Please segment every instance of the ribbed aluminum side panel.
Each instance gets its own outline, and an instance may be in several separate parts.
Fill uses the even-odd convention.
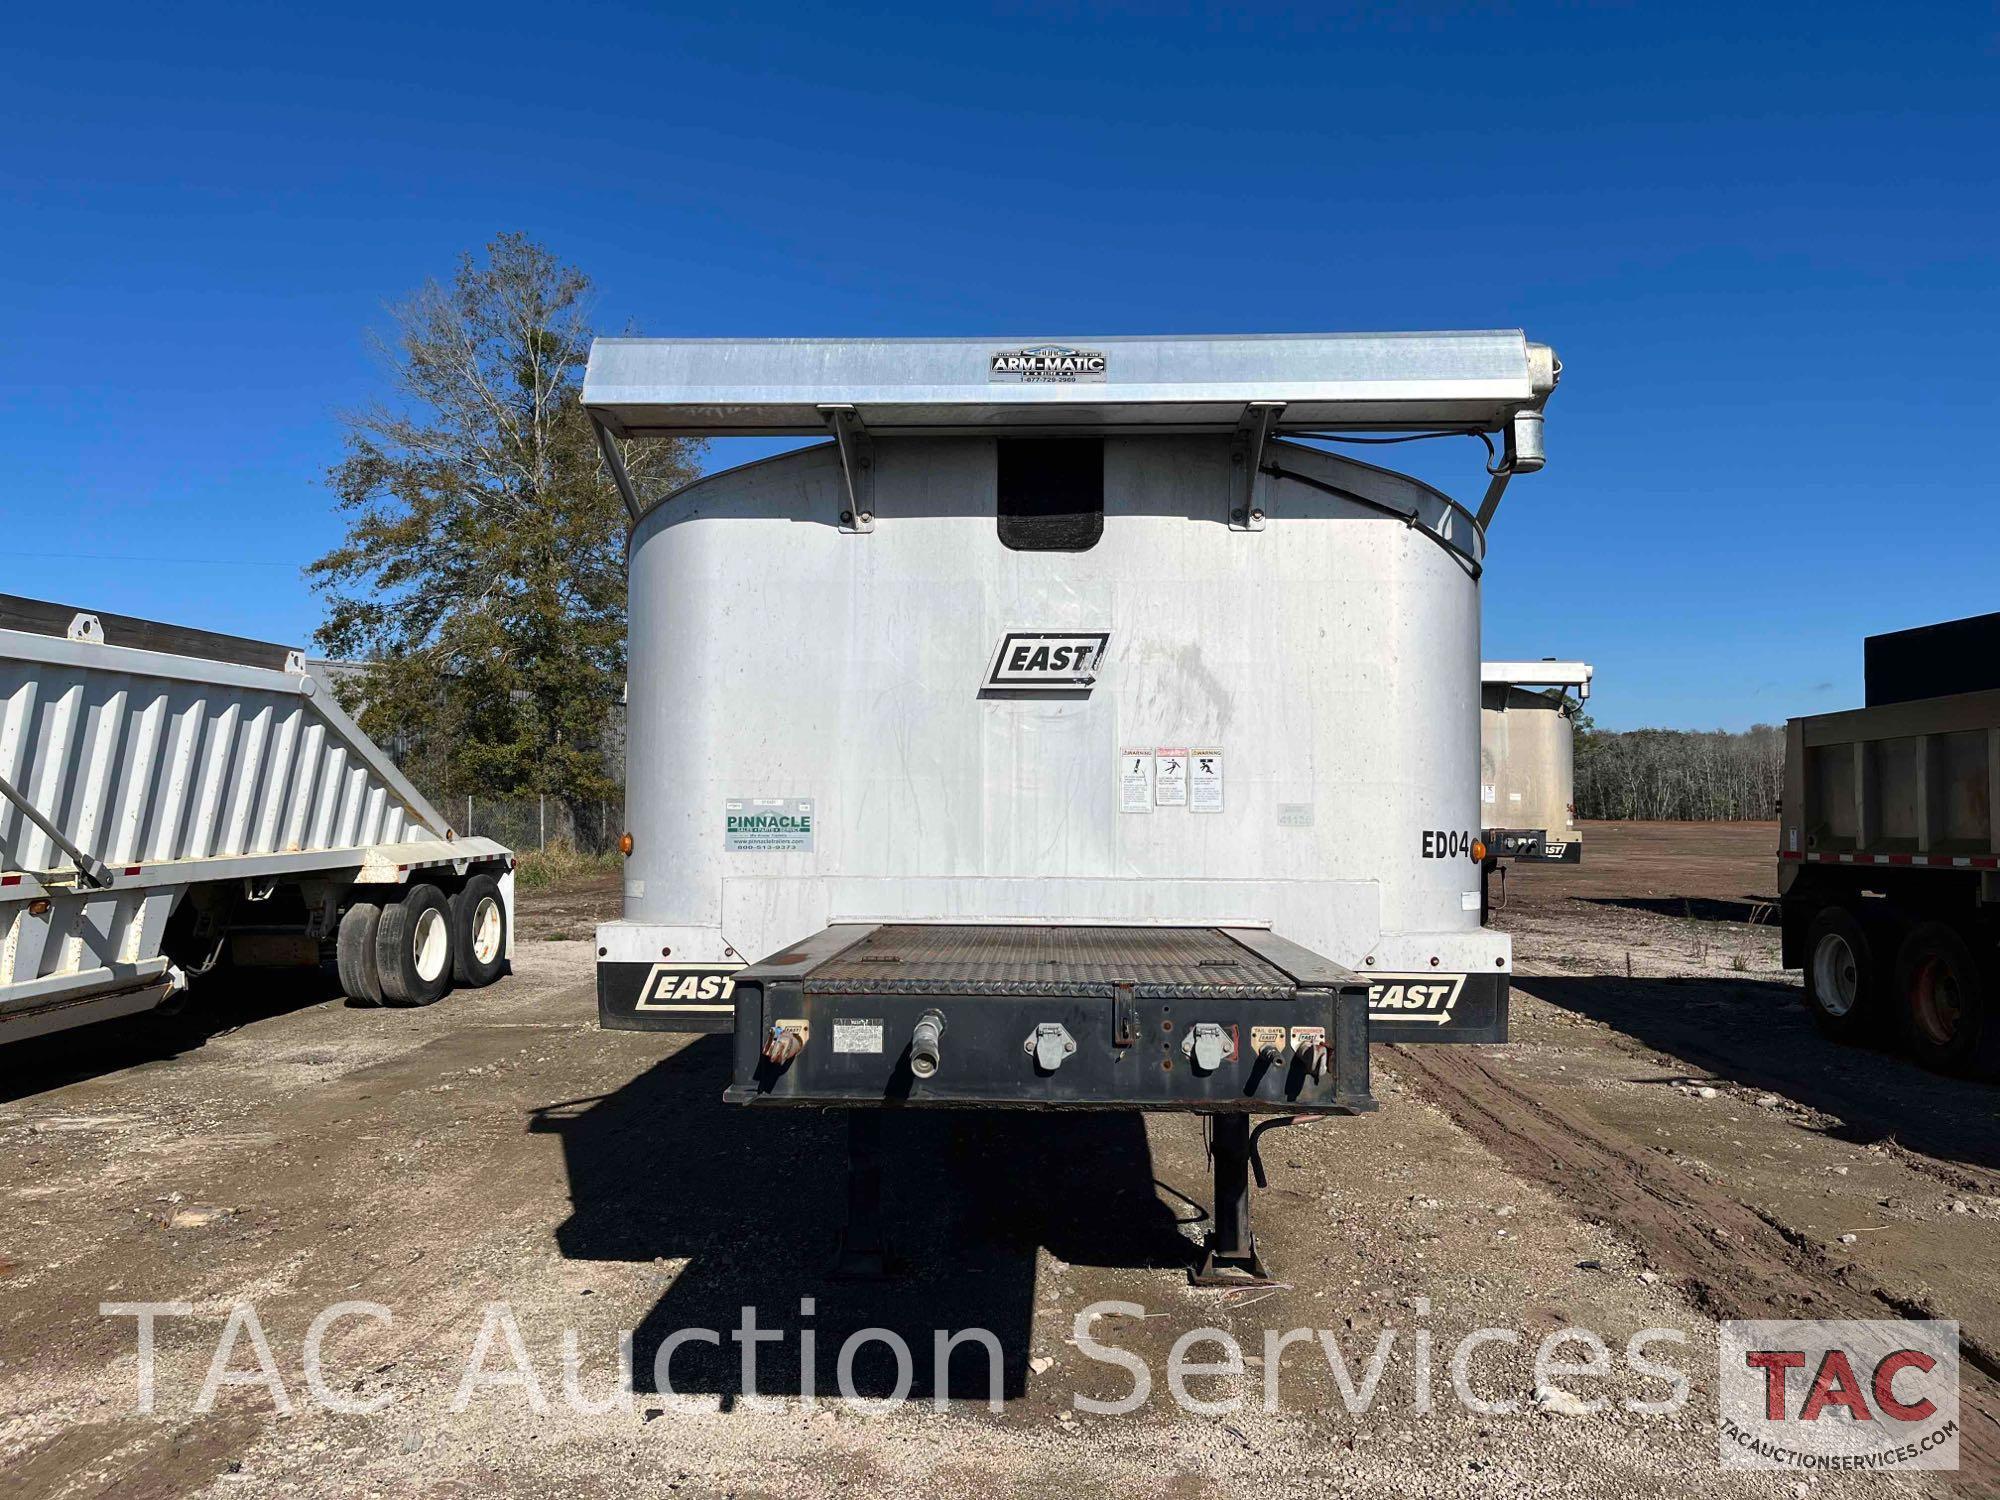
[[[154,670],[137,673],[7,655],[6,633],[0,633],[0,773],[76,844],[112,869],[233,856],[353,849],[429,836],[403,796],[313,701],[298,691],[199,680],[192,660],[186,679]],[[37,917],[26,899],[0,899],[0,1004],[8,987],[62,973],[86,976],[108,969],[114,979],[156,958],[176,889],[153,887],[135,890],[51,892],[49,910]],[[71,864],[55,843],[10,803],[0,798],[0,871],[70,877]]]

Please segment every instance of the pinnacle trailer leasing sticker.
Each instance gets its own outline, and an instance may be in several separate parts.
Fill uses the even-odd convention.
[[[814,805],[810,798],[744,798],[725,800],[725,852],[812,852],[814,848]]]

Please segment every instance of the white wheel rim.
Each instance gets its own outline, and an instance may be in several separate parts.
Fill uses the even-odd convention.
[[[482,966],[492,963],[499,953],[502,935],[502,913],[499,901],[490,895],[481,898],[476,908],[472,925],[472,948],[475,959]]]
[[[1821,938],[1813,958],[1814,991],[1820,1007],[1833,1017],[1844,1017],[1852,1010],[1858,998],[1860,986],[1858,964],[1847,940],[1835,933],[1828,933]]]
[[[433,906],[423,910],[417,918],[412,941],[414,965],[419,979],[428,984],[442,977],[449,957],[449,929],[443,914]]]

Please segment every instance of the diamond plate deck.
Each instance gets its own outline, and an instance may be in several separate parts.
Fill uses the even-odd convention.
[[[1055,996],[1108,996],[1124,985],[1138,998],[1217,995],[1239,998],[1288,999],[1298,987],[1294,977],[1216,928],[887,924],[811,969],[802,980],[806,993]]]

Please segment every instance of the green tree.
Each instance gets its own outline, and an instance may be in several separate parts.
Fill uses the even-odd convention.
[[[352,694],[369,734],[396,747],[421,786],[441,797],[547,795],[576,807],[617,793],[619,773],[605,741],[624,682],[627,515],[603,465],[578,394],[591,338],[588,278],[522,235],[502,235],[479,257],[465,255],[448,285],[432,282],[392,311],[393,329],[380,343],[391,385],[389,399],[343,416],[345,456],[328,473],[348,529],[343,543],[306,569],[328,612],[314,639],[325,653],[370,664]],[[678,441],[630,446],[624,455],[636,485],[651,498],[695,475],[700,445]]]

